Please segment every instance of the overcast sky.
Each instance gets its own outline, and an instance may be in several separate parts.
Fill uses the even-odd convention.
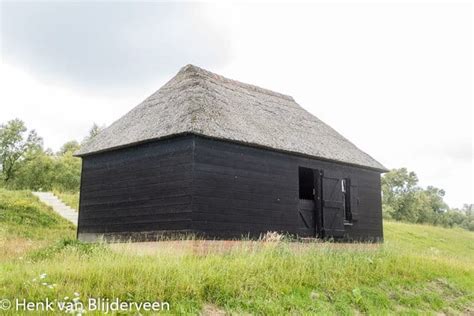
[[[292,95],[299,104],[324,121],[389,168],[407,167],[417,173],[423,186],[433,185],[447,190],[446,201],[456,208],[465,203],[473,203],[473,81],[472,77],[473,7],[469,1],[458,3],[373,3],[257,4],[235,5],[105,2],[60,3],[56,2],[0,2],[0,58],[0,123],[19,117],[43,137],[45,146],[56,150],[65,142],[72,139],[82,140],[93,122],[108,126],[155,91],[185,65],[191,63],[228,77]]]

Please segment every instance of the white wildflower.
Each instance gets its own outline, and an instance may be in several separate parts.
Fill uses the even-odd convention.
[[[42,273],[40,276],[40,279],[44,279],[48,276],[47,275],[46,273]]]

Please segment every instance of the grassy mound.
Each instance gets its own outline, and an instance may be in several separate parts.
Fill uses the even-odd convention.
[[[0,247],[3,251],[0,252],[0,260],[22,255],[31,248],[36,248],[58,240],[62,238],[72,238],[75,234],[75,229],[73,225],[58,215],[50,208],[42,203],[34,196],[30,192],[24,191],[11,191],[0,189]]]

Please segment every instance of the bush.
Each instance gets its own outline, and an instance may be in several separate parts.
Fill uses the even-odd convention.
[[[14,178],[7,183],[7,187],[13,189],[27,189],[37,191],[50,191],[54,189],[61,191],[73,192],[79,190],[80,182],[81,162],[79,158],[73,157],[72,152],[67,152],[63,154],[54,155],[46,152],[40,152],[28,157],[20,163]]]
[[[383,218],[414,223],[424,223],[443,226],[444,227],[460,227],[466,229],[473,230],[473,226],[474,217],[472,211],[472,205],[465,205],[462,210],[450,210],[443,199],[445,194],[444,190],[431,186],[424,188],[417,186],[418,182],[418,178],[414,172],[410,172],[406,168],[394,169],[387,173],[382,178],[382,190],[383,196],[382,200]]]
[[[70,141],[66,143],[61,147],[60,151],[54,154],[49,150],[44,150],[42,140],[34,130],[28,131],[23,121],[17,119],[9,121],[5,124],[0,124],[0,186],[12,189],[47,190],[57,189],[63,191],[78,191],[80,183],[81,161],[72,154],[80,148],[80,144],[76,141]],[[89,138],[96,134],[100,129],[98,126],[94,125]]]

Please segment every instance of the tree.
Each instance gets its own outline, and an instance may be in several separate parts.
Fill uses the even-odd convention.
[[[101,132],[105,127],[103,126],[99,126],[98,124],[94,123],[89,131],[88,137],[87,135],[82,142],[83,144],[90,141],[91,140]]]
[[[18,189],[43,190],[50,190],[55,189],[61,191],[66,191],[75,192],[79,190],[80,183],[81,161],[79,158],[73,156],[73,153],[78,149],[77,142],[71,141],[64,144],[59,152],[55,154],[47,151],[39,151],[32,153],[27,153],[24,159],[18,164],[18,171],[14,179],[10,182],[9,186]]]
[[[433,186],[428,186],[424,191],[428,198],[433,211],[438,214],[444,212],[448,209],[448,205],[445,203],[443,199],[445,195],[445,191],[442,189],[437,188]]]
[[[418,182],[418,178],[414,172],[410,172],[405,168],[398,169],[394,169],[384,175],[382,179],[382,184],[386,190],[384,193],[390,193],[389,197],[393,197],[408,193],[412,191],[416,186]]]
[[[12,180],[18,168],[20,162],[25,159],[25,155],[29,152],[38,151],[42,149],[42,140],[33,129],[28,133],[24,122],[18,119],[13,120],[9,121],[5,124],[0,125],[0,167],[2,180],[6,183]]]
[[[38,191],[39,190],[51,190],[53,187],[53,181],[54,175],[58,170],[55,163],[54,156],[43,151],[35,153],[33,159],[26,159],[20,162],[18,170],[15,177],[11,181],[9,185],[11,188],[20,189],[26,189]]]
[[[414,218],[411,219],[412,222],[421,223],[433,223],[436,219],[436,214],[433,210],[430,197],[424,190],[418,190],[414,195],[414,199],[411,206],[414,211]]]
[[[445,194],[445,190],[430,186],[425,189],[418,186],[418,178],[414,172],[410,172],[404,167],[399,169],[393,169],[382,177],[382,205],[385,218],[389,218],[401,221],[406,221],[416,223],[426,223],[435,224],[452,227],[453,225],[458,226],[462,224],[467,217],[458,212],[446,214],[449,208],[443,199]],[[467,224],[463,225],[467,227]]]
[[[415,193],[420,189],[417,187],[418,179],[414,172],[410,172],[405,168],[398,169],[393,169],[382,177],[382,200],[384,212],[384,216],[392,218],[396,220],[408,220],[406,221],[416,222],[417,217],[416,212],[413,206],[416,198]]]
[[[474,204],[468,204],[467,203],[463,204],[462,212],[463,211],[468,215],[474,215],[473,213],[474,211]]]
[[[65,143],[61,148],[58,153],[58,155],[63,155],[67,153],[73,153],[80,149],[80,145],[76,140],[72,140]]]
[[[53,175],[53,179],[51,181],[54,189],[57,189],[61,191],[78,191],[80,186],[81,166],[81,159],[73,156],[73,155],[79,148],[79,144],[75,142],[77,146],[73,146],[73,142],[69,142],[63,145],[62,149],[66,149],[68,150],[63,150],[64,153],[55,157],[55,171]]]

